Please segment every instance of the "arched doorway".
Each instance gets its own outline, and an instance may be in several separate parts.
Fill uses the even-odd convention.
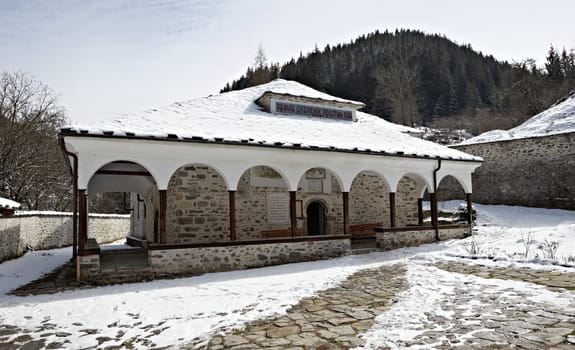
[[[312,201],[308,206],[306,211],[307,221],[307,231],[308,235],[312,236],[317,235],[324,235],[326,232],[326,208],[321,202],[317,201]]]

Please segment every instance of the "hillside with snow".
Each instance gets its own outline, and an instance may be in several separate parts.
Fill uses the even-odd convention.
[[[560,100],[548,109],[534,116],[515,128],[507,130],[492,130],[464,141],[459,144],[462,145],[484,143],[534,137],[539,137],[565,133],[575,132],[575,89],[568,96]]]

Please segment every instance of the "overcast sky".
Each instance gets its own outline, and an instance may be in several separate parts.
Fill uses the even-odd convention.
[[[72,122],[80,123],[111,118],[120,114],[163,106],[175,101],[216,94],[225,83],[240,76],[253,61],[257,48],[261,43],[269,60],[282,63],[314,48],[348,42],[362,34],[399,28],[417,29],[430,33],[440,33],[461,44],[467,44],[500,60],[515,61],[533,57],[542,65],[549,46],[575,48],[575,0],[530,1],[500,0],[465,1],[373,0],[168,0],[161,1],[143,0],[0,0],[0,71],[20,70],[31,74],[51,87],[58,95]]]

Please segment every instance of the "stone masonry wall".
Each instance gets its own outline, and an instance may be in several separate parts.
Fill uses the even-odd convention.
[[[149,261],[153,271],[157,275],[166,275],[189,274],[224,271],[259,267],[279,264],[318,260],[343,256],[350,252],[350,242],[346,239],[330,240],[262,244],[220,247],[162,250],[154,250],[149,252]]]
[[[366,173],[360,173],[353,181],[349,197],[350,199],[350,222],[352,225],[359,224],[370,224],[382,222],[386,228],[390,226],[389,200],[389,194],[388,190],[380,176]],[[417,224],[418,219],[417,206],[418,195],[416,192],[416,186],[415,181],[408,177],[404,177],[400,180],[396,194],[396,222],[397,226],[404,226]]]
[[[246,171],[241,178],[238,184],[236,195],[236,227],[238,240],[254,240],[262,238],[262,231],[267,230],[289,230],[290,226],[289,221],[285,223],[268,223],[267,216],[267,193],[284,193],[287,199],[289,196],[288,190],[285,185],[275,186],[252,186],[250,183],[250,171]]]
[[[354,225],[359,224],[368,224],[383,223],[385,227],[390,227],[389,202],[389,195],[388,190],[383,180],[380,176],[363,172],[357,175],[352,184],[349,195],[350,217],[350,224]]]
[[[0,261],[18,257],[24,254],[27,249],[42,250],[68,246],[72,244],[72,213],[51,213],[47,214],[35,213],[30,215],[22,213],[16,216],[0,218]],[[101,244],[118,240],[129,235],[130,231],[130,219],[128,215],[108,215],[90,214],[88,232],[89,238],[94,238]]]
[[[575,132],[556,135],[470,145],[456,146],[452,147],[484,158],[485,162],[473,173],[473,197],[476,202],[488,204],[495,204],[518,205],[534,207],[558,208],[575,210]]]
[[[435,230],[431,228],[423,230],[416,229],[408,231],[398,231],[380,232],[376,233],[376,241],[378,248],[385,250],[397,249],[403,247],[418,246],[422,244],[435,242]],[[445,228],[440,228],[439,234],[440,240],[463,238],[471,235],[471,227],[447,227]]]
[[[229,241],[229,194],[222,178],[213,168],[202,166],[186,166],[179,169],[170,181],[167,193],[167,243],[189,243]]]

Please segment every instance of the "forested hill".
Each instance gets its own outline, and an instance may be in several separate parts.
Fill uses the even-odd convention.
[[[573,88],[573,76],[567,77],[567,70],[561,79],[551,79],[545,71],[536,67],[532,60],[512,64],[498,61],[493,57],[474,51],[470,45],[459,45],[441,35],[431,35],[411,30],[398,30],[394,32],[376,32],[361,36],[350,43],[315,50],[283,64],[268,64],[262,51],[258,52],[254,66],[248,68],[246,74],[223,87],[222,92],[240,89],[266,82],[277,77],[277,69],[280,68],[280,78],[295,80],[314,88],[336,96],[366,102],[364,111],[375,114],[405,125],[431,125],[442,126],[441,121],[447,121],[455,127],[467,127],[477,133],[497,127],[508,128],[543,110],[562,94]],[[566,62],[573,68],[573,54],[567,56],[564,50]],[[561,55],[554,52],[562,66]]]

